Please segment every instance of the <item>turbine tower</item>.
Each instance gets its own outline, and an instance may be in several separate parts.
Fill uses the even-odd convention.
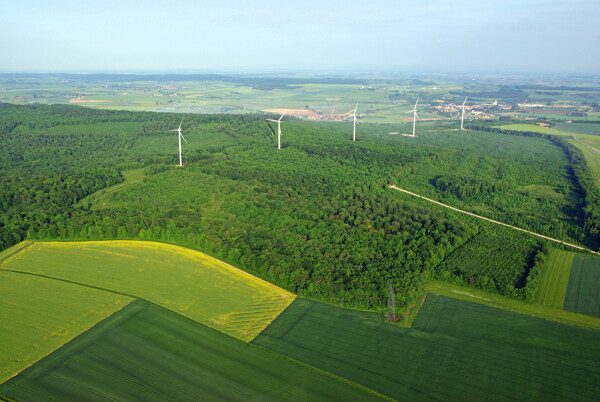
[[[353,120],[354,124],[353,131],[353,141],[356,141],[356,126],[358,123],[356,116],[357,106],[358,108],[358,104],[357,102],[353,115]]]
[[[280,123],[281,125],[281,119],[283,118],[287,111],[285,110],[284,112],[278,120],[268,119],[266,120],[276,122],[278,123],[278,147],[276,148],[280,149],[280,144],[281,128]]]
[[[417,100],[414,106],[414,109],[406,112],[406,113],[410,113],[413,112],[413,130],[412,137],[415,137],[416,125],[416,120],[418,117],[417,111],[418,99]]]
[[[183,136],[181,132],[181,125],[183,120],[183,116],[182,118],[179,126],[177,129],[169,130],[170,131],[174,131],[178,132],[179,152],[179,166],[182,167],[182,162],[181,143],[182,137],[186,144],[188,143]]]
[[[461,125],[460,131],[464,131],[463,124],[464,119],[465,105],[466,102],[468,97],[466,97],[462,105]]]

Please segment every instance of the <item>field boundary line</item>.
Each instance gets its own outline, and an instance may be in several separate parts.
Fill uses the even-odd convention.
[[[0,265],[4,264],[6,261],[11,259],[23,251],[31,246],[36,243],[36,241],[32,241],[26,240],[10,247],[16,247],[20,244],[23,243],[27,243],[20,247],[4,256],[0,257]],[[11,248],[7,249],[8,250]]]
[[[570,247],[600,255],[600,252],[594,251],[581,246],[579,246],[556,239],[546,236],[524,229],[520,228],[479,215],[456,208],[451,206],[417,194],[404,189],[398,187],[394,185],[390,185],[388,187],[405,193],[425,200],[436,204],[446,208],[490,222],[496,224],[500,225],[530,234],[544,239],[565,245]]]
[[[17,274],[26,275],[45,278],[45,279],[54,280],[81,286],[111,293],[127,297],[134,300],[138,299],[170,312],[181,317],[201,325],[238,340],[249,344],[252,340],[246,341],[237,337],[230,333],[214,327],[209,323],[196,320],[181,313],[170,309],[156,302],[146,298],[123,292],[94,285],[84,283],[62,278],[55,277],[43,274],[36,273],[6,268],[0,268],[0,272],[9,272]],[[282,311],[286,310],[289,306],[288,304]]]

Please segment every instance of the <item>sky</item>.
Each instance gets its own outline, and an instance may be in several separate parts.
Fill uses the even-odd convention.
[[[0,0],[0,72],[246,72],[343,71],[559,73],[600,73],[600,0],[543,1],[539,0],[419,0],[271,1],[207,0],[119,1]]]

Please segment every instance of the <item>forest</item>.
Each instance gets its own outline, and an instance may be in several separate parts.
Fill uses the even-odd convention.
[[[299,294],[340,305],[372,309],[385,307],[389,282],[396,288],[399,308],[413,303],[429,279],[437,278],[525,300],[535,294],[540,264],[548,247],[540,240],[410,199],[388,189],[390,183],[480,214],[545,234],[597,248],[600,205],[597,192],[578,150],[554,138],[501,135],[482,128],[461,136],[449,135],[442,123],[423,126],[416,140],[388,134],[408,127],[368,123],[360,126],[360,141],[352,143],[350,124],[289,121],[283,126],[282,149],[278,151],[265,115],[186,115],[181,129],[189,143],[184,145],[184,168],[177,168],[177,138],[168,131],[178,126],[181,116],[172,114],[93,110],[71,106],[20,106],[0,104],[0,175],[3,179],[0,197],[0,249],[4,249],[24,239],[55,240],[135,239],[156,240],[185,246],[208,253]],[[136,171],[140,177],[122,173]]]

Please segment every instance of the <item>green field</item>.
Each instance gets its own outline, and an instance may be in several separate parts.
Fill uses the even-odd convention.
[[[596,317],[600,317],[600,258],[590,256],[576,255],[573,260],[569,281],[564,302],[564,309],[567,310]]]
[[[600,392],[600,331],[573,327],[443,296],[429,294],[411,329],[384,323],[381,314],[347,310],[298,298],[255,339],[253,343],[349,379],[396,399],[407,400],[443,399],[448,400],[595,400]]]
[[[552,127],[559,131],[564,132],[578,134],[586,134],[598,136],[600,135],[600,124],[580,123],[567,123],[560,122],[556,123],[552,123]]]
[[[571,135],[570,133],[561,131],[551,128],[543,127],[536,124],[511,124],[507,125],[495,126],[493,127],[505,130],[511,130],[529,132],[534,132],[553,135]]]
[[[380,399],[377,395],[340,379],[232,338],[146,302],[136,300],[118,313],[110,317],[14,378],[0,386],[0,394],[19,400],[198,400],[369,400]]]
[[[131,301],[129,297],[95,289],[35,276],[17,273],[0,271],[0,383],[11,377],[53,351]]]
[[[468,286],[463,286],[435,280],[429,282],[425,287],[426,292],[450,297],[481,304],[491,307],[556,322],[589,329],[600,330],[600,319],[568,311],[554,307],[549,307],[538,303],[522,302],[509,297],[493,294]]]
[[[25,272],[73,282],[148,300],[206,325],[213,327],[244,340],[251,340],[294,299],[294,295],[271,284],[196,251],[160,243],[136,241],[107,241],[103,242],[38,242],[10,256],[0,263],[0,269]]]
[[[542,305],[562,309],[563,307],[572,264],[575,254],[564,250],[552,249],[549,254],[544,264],[542,276],[536,296],[536,302]]]

